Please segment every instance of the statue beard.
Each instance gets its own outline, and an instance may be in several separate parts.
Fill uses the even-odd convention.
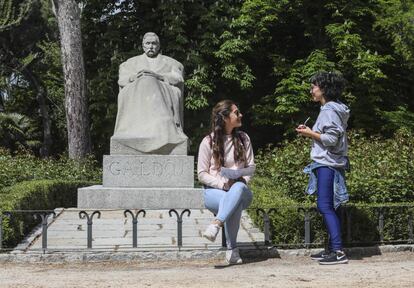
[[[159,49],[158,51],[156,50],[148,50],[144,51],[147,57],[153,58],[157,57],[158,53],[159,55]]]

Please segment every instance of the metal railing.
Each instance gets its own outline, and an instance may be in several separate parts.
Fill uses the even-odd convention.
[[[414,217],[414,204],[403,204],[399,205],[389,204],[390,205],[382,204],[378,205],[344,205],[340,211],[345,236],[344,241],[344,245],[363,244],[381,244],[394,242],[412,244],[414,243],[414,231],[413,227]],[[313,243],[311,238],[312,232],[312,225],[314,217],[318,214],[316,207],[299,205],[297,206],[291,206],[264,208],[249,208],[247,209],[250,214],[255,213],[256,217],[261,217],[262,226],[261,229],[264,234],[264,245],[269,246],[282,246],[283,243],[273,243],[271,234],[272,228],[272,215],[274,216],[283,209],[293,209],[303,217],[303,242],[299,243],[294,243],[293,245],[309,248],[315,246],[328,243],[326,237],[323,243]],[[372,209],[376,213],[377,221],[377,230],[379,237],[378,241],[372,241],[368,243],[352,242],[352,230],[353,212],[357,209]],[[4,211],[0,213],[0,251],[8,251],[13,249],[3,247],[3,223],[6,218],[10,221],[18,214],[27,214],[31,215],[40,222],[41,227],[42,247],[43,252],[48,251],[48,236],[47,234],[50,217],[56,218],[56,212],[52,210],[16,210],[12,211]],[[407,216],[406,222],[408,233],[408,239],[397,239],[384,241],[385,223],[387,219],[387,214],[393,209],[404,209]],[[91,212],[81,211],[78,213],[80,219],[85,219],[87,226],[87,239],[85,248],[89,249],[93,249],[93,221],[95,216],[98,220],[105,211],[96,210]],[[139,216],[146,217],[146,209],[140,209],[133,211],[129,209],[122,211],[125,218],[132,217],[132,239],[131,248],[138,248],[138,232]],[[183,237],[182,228],[184,216],[190,217],[191,213],[191,209],[169,209],[168,213],[170,217],[176,216],[177,220],[177,246],[180,250],[183,246]],[[223,227],[222,236],[222,247],[226,246],[225,232]]]
[[[343,242],[345,246],[365,245],[395,243],[399,243],[414,244],[414,203],[412,204],[346,204],[341,206],[338,212],[340,215],[343,233]],[[263,230],[265,238],[265,244],[280,246],[284,243],[272,243],[271,226],[271,216],[284,209],[292,209],[301,214],[303,218],[303,242],[297,243],[285,244],[285,246],[300,246],[306,248],[323,245],[327,246],[328,240],[328,236],[326,232],[323,243],[313,243],[311,238],[312,232],[312,223],[315,216],[319,216],[321,220],[318,209],[314,206],[294,205],[269,208],[249,208],[246,210],[252,210],[251,215],[255,212],[263,218]],[[357,210],[366,212],[370,210],[374,212],[377,219],[376,231],[379,237],[377,241],[354,241],[352,232],[353,222],[353,215]],[[405,223],[408,233],[408,239],[398,239],[384,240],[385,230],[385,222],[387,219],[387,214],[394,209],[404,209],[406,214]]]

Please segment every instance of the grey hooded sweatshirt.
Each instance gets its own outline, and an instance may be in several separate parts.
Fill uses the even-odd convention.
[[[332,167],[339,168],[347,168],[348,164],[348,160],[347,156],[348,150],[347,135],[346,131],[350,110],[346,105],[340,102],[330,101],[325,104],[326,105],[321,106],[319,115],[312,129],[314,131],[320,133],[321,141],[313,140],[311,152],[311,159],[318,163]]]

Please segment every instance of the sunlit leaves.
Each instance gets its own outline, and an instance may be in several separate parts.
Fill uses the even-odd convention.
[[[283,123],[282,120],[302,110],[309,101],[309,78],[316,72],[321,70],[328,71],[334,70],[335,64],[328,60],[325,52],[320,50],[315,50],[304,60],[298,60],[294,63],[286,76],[278,83],[272,96],[265,99],[264,105],[256,106],[255,110],[262,118],[266,118],[267,113],[263,114],[263,110],[261,108],[265,105],[270,105],[277,119],[280,120],[274,123],[275,124]]]
[[[381,71],[381,67],[390,59],[388,55],[380,55],[376,52],[372,53],[369,48],[363,45],[361,35],[350,32],[356,24],[351,21],[346,20],[344,23],[337,23],[331,24],[326,27],[327,34],[331,39],[334,45],[335,51],[339,65],[343,70],[353,68],[361,80],[368,81],[374,81],[377,79],[386,78],[385,74]]]
[[[380,0],[381,8],[376,14],[377,18],[376,22],[374,24],[374,28],[378,29],[385,32],[387,37],[392,40],[392,45],[397,53],[407,62],[405,64],[412,66],[414,65],[414,2],[405,0]]]

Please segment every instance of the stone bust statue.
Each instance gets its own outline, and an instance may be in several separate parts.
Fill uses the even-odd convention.
[[[183,132],[183,80],[184,69],[181,63],[170,57],[161,54],[159,37],[154,32],[149,32],[144,35],[142,45],[144,53],[129,59],[120,65],[118,82],[120,89],[118,97],[118,109],[114,133],[111,139],[111,154],[186,154],[187,137]],[[182,147],[177,150],[177,146]]]

